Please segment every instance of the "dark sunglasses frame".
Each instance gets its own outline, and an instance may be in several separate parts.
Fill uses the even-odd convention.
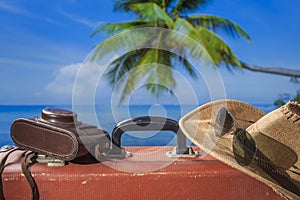
[[[242,166],[247,166],[253,161],[265,172],[273,179],[277,182],[283,187],[296,194],[300,196],[300,190],[297,185],[293,182],[285,170],[278,166],[277,166],[260,151],[257,147],[257,145],[254,139],[248,131],[240,126],[235,119],[227,109],[223,107],[220,110],[218,114],[215,122],[218,127],[218,133],[216,133],[217,138],[223,136],[233,129],[233,128],[236,123],[238,127],[233,134],[233,142],[232,144],[234,157],[238,164]],[[296,173],[299,176],[300,174]],[[290,171],[294,173],[294,171]]]

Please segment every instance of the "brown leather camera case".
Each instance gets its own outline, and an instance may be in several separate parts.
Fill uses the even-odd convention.
[[[95,126],[90,125],[77,121],[77,115],[70,111],[59,109],[43,109],[41,117],[31,118],[24,118],[18,119],[12,124],[10,132],[12,139],[18,147],[19,147],[62,160],[69,161],[87,154],[89,150],[93,154],[95,151],[105,153],[105,151],[109,149],[110,142],[108,133],[99,129]]]

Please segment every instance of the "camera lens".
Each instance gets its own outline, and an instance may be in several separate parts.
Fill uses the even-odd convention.
[[[74,124],[75,121],[77,121],[77,114],[71,111],[62,109],[47,108],[42,110],[42,113],[41,117],[42,119],[51,123],[64,124]]]

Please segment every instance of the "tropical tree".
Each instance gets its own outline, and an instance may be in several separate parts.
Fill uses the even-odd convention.
[[[281,106],[285,104],[289,101],[295,101],[300,103],[300,90],[298,90],[297,92],[296,90],[296,95],[294,96],[292,96],[288,93],[280,94],[278,99],[276,101],[275,99],[274,105],[279,106]],[[298,84],[300,83],[298,79],[292,78],[291,81],[294,84]]]
[[[218,66],[225,65],[228,69],[243,68],[251,70],[297,77],[297,71],[293,71],[252,66],[240,61],[233,51],[218,34],[221,31],[231,37],[236,38],[242,38],[251,43],[249,35],[237,24],[227,19],[218,16],[203,14],[189,14],[206,6],[212,0],[115,0],[114,5],[114,11],[119,11],[127,13],[131,13],[136,17],[136,21],[132,21],[117,23],[102,23],[92,35],[100,33],[112,34],[121,33],[129,30],[146,27],[156,27],[178,31],[185,34],[201,45],[207,54],[214,66]],[[160,49],[152,48],[146,48],[131,51],[115,59],[109,66],[106,75],[110,82],[115,86],[120,79],[124,84],[122,91],[121,102],[133,89],[138,80],[147,78],[148,82],[147,89],[151,94],[158,96],[163,92],[170,91],[176,86],[176,82],[171,71],[169,71],[159,65],[151,67],[142,67],[148,64],[155,63],[163,65],[171,66],[180,64],[191,76],[195,78],[197,73],[188,61],[183,57],[174,53]],[[97,59],[101,51],[105,48],[105,44],[101,43],[97,45],[93,59]],[[109,50],[117,49],[118,44],[114,43]],[[159,40],[155,42],[169,42],[171,41]],[[130,75],[125,78],[124,75],[130,71]]]

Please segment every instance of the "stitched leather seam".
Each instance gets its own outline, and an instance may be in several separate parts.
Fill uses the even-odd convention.
[[[40,151],[41,153],[50,154],[62,159],[67,160],[73,159],[76,155],[78,150],[78,147],[77,138],[66,130],[61,129],[56,127],[53,127],[25,119],[20,119],[16,121],[15,121],[12,126],[11,129],[11,135],[14,142],[22,147],[33,149]],[[74,151],[71,153],[66,155],[62,155],[57,152],[49,152],[43,149],[35,147],[29,146],[20,141],[17,141],[13,133],[14,133],[14,129],[16,124],[21,124],[28,125],[35,128],[42,130],[51,134],[57,134],[63,137],[66,137],[72,141]],[[42,126],[44,127],[39,127]]]

